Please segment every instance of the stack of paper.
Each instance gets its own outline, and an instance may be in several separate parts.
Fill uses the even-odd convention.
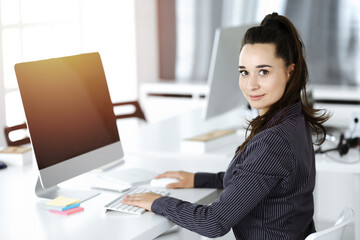
[[[181,151],[187,153],[204,153],[215,150],[228,145],[232,145],[238,141],[238,137],[235,130],[231,129],[229,130],[215,130],[196,137],[185,139],[181,141]]]
[[[80,200],[76,199],[67,198],[62,196],[56,198],[51,201],[46,203],[47,206],[45,207],[52,213],[63,215],[69,215],[74,213],[79,212],[84,210],[84,208],[80,207]]]

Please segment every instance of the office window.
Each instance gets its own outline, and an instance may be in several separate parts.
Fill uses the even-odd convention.
[[[360,64],[360,2],[356,0],[334,0],[304,1],[288,0],[286,13],[290,17],[300,33],[306,48],[306,56],[310,79],[311,83],[323,85],[346,86],[360,87],[360,76],[359,72],[355,70]]]
[[[91,52],[100,52],[108,82],[112,101],[120,101],[131,100],[137,98],[137,90],[135,48],[135,24],[134,1],[100,0],[0,0],[0,86],[0,126],[11,126],[25,122],[25,117],[15,75],[14,67],[16,63]]]
[[[159,33],[159,78],[165,80],[174,80],[178,82],[191,82],[206,83],[207,80],[214,39],[216,29],[220,27],[229,27],[247,24],[259,23],[265,15],[274,11],[283,14],[285,9],[287,0],[255,0],[251,1],[241,0],[221,0],[216,1],[200,0],[157,0],[158,12],[157,10]]]

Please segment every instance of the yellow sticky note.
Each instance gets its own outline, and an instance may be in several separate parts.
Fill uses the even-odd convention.
[[[75,199],[67,198],[62,196],[60,196],[56,198],[51,201],[46,203],[47,205],[60,206],[66,206],[76,203],[81,201],[77,199]]]

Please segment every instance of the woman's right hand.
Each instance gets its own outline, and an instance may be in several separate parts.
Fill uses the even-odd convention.
[[[194,186],[194,179],[195,175],[196,174],[183,171],[170,171],[163,173],[156,176],[155,179],[164,178],[174,178],[179,180],[179,182],[169,184],[166,186],[168,189],[183,188],[193,188]]]

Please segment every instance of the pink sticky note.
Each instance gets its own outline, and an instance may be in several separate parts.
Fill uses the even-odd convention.
[[[63,215],[70,215],[84,210],[85,209],[81,207],[77,207],[75,208],[70,209],[63,211],[53,210],[49,210],[51,213]]]

